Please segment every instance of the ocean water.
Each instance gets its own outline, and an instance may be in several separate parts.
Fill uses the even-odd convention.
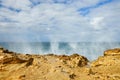
[[[48,53],[60,54],[58,55],[63,54],[70,55],[74,53],[77,53],[86,57],[90,60],[93,60],[98,58],[98,56],[102,56],[105,50],[115,48],[120,48],[120,43],[116,42],[106,43],[108,42],[100,42],[102,43],[98,42],[100,43],[95,42],[97,43],[85,42],[33,42],[27,43],[23,42],[25,43],[11,42],[0,42],[0,46],[1,46],[11,51],[18,52],[16,53],[35,54],[50,54]]]

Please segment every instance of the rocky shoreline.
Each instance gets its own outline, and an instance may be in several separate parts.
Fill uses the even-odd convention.
[[[10,51],[0,47],[0,80],[120,80],[120,48],[110,49],[105,51],[103,56],[100,56],[98,59],[91,62],[85,57],[81,55],[75,54],[69,55],[71,56],[63,55],[59,55],[51,54],[43,55],[25,54],[19,54],[14,52],[10,52]]]

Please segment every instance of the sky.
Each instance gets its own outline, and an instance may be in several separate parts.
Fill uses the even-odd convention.
[[[120,0],[0,0],[0,42],[120,42]]]

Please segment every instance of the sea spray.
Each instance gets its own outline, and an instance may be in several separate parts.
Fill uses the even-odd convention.
[[[58,48],[59,44],[60,43],[54,42],[55,43],[51,42],[50,45],[50,52],[52,53],[56,53],[56,55],[59,51],[60,52]]]
[[[102,55],[105,50],[115,48],[120,48],[120,43],[114,42],[109,43],[111,42],[106,43],[108,42],[98,42],[94,43],[88,42],[33,42],[27,43],[23,42],[25,43],[20,42],[22,43],[6,42],[2,42],[1,41],[0,46],[3,46],[5,48],[18,53],[37,54],[50,54],[48,53],[60,54],[58,55],[62,54],[71,55],[69,54],[77,53],[81,55],[86,56],[89,60],[93,60],[97,58],[98,56]]]

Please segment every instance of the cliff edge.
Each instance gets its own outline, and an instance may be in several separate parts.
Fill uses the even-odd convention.
[[[120,48],[113,49],[107,50],[104,52],[104,56],[100,56],[98,59],[91,62],[85,57],[81,55],[75,54],[69,55],[71,56],[65,55],[60,55],[50,54],[44,55],[26,54],[20,54],[13,52],[11,52],[1,47],[0,48],[0,80],[120,80]]]

